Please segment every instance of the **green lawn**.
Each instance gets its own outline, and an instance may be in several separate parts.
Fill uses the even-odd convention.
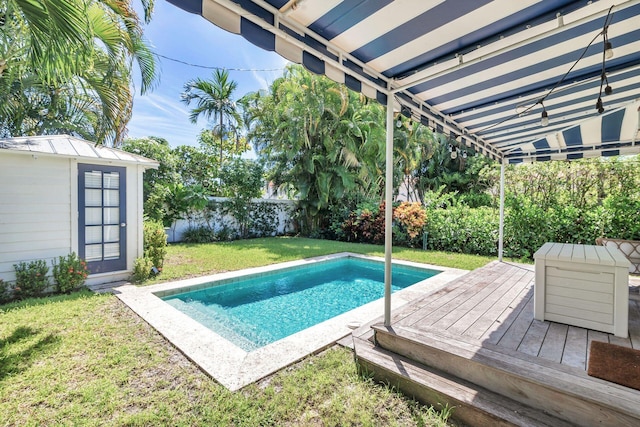
[[[350,350],[335,347],[307,359],[239,392],[231,393],[208,377],[112,295],[99,295],[84,291],[70,295],[28,300],[0,306],[0,425],[80,425],[261,426],[265,425],[290,426],[360,425],[367,426],[445,426],[447,415],[416,403],[357,374]],[[171,245],[163,275],[175,278],[260,265],[342,251],[381,255],[382,247],[290,238],[286,239],[264,239],[209,245]],[[485,258],[398,249],[396,256],[400,258],[472,269],[490,260]]]
[[[243,240],[212,244],[178,244],[169,246],[164,270],[158,281],[164,281],[253,267],[340,252],[349,252],[384,257],[384,247],[378,245],[362,244],[303,238],[266,238]],[[393,258],[471,270],[478,268],[495,259],[490,257],[403,248],[393,248]]]

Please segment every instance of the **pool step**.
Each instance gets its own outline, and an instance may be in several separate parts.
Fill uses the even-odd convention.
[[[195,320],[202,324],[246,351],[250,351],[256,348],[263,338],[249,327],[245,326],[243,322],[238,321],[233,323],[233,327],[226,326],[224,317],[200,304],[189,304],[179,299],[173,299],[167,302],[175,308]]]

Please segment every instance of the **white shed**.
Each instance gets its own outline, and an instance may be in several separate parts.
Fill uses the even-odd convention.
[[[105,147],[66,135],[0,139],[0,280],[15,281],[14,263],[43,259],[50,265],[52,259],[74,252],[87,261],[90,273],[86,284],[97,284],[126,279],[130,276],[135,259],[143,254],[143,173],[146,169],[159,167],[155,161],[123,151]]]

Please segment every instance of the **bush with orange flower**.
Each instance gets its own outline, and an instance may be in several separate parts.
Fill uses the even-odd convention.
[[[49,268],[44,260],[35,260],[28,262],[21,262],[14,264],[14,268],[16,276],[16,280],[13,291],[14,293],[14,297],[19,299],[22,298],[39,296],[44,292],[49,285],[49,279],[47,275],[49,271]]]
[[[398,206],[394,207],[393,214],[394,226],[393,230],[394,240],[397,244],[405,246],[414,247],[419,246],[427,219],[426,211],[420,203],[414,202],[401,202]]]
[[[86,262],[78,257],[75,252],[73,252],[65,257],[60,256],[57,263],[52,260],[53,270],[53,275],[55,282],[56,290],[61,293],[67,293],[82,286],[84,283],[89,273],[87,267]]]

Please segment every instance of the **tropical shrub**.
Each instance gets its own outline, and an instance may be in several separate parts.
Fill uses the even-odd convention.
[[[610,238],[614,238],[630,240],[640,240],[640,193],[636,199],[626,194],[616,194],[608,197],[603,201],[603,206],[606,212],[605,220],[603,222],[603,226],[602,235]]]
[[[250,206],[250,217],[252,218],[249,235],[253,237],[274,236],[277,234],[278,226],[278,210],[277,205],[266,202],[260,203],[252,203]]]
[[[49,271],[49,268],[44,260],[37,260],[29,262],[21,262],[13,265],[16,275],[16,281],[14,289],[14,294],[16,298],[32,297],[41,295],[49,285],[49,279],[47,275]]]
[[[355,242],[379,244],[384,243],[385,229],[385,221],[384,216],[385,208],[385,204],[383,203],[376,207],[366,206],[350,213],[342,226],[342,234],[346,241]]]
[[[207,225],[198,225],[196,226],[190,226],[183,232],[182,237],[183,242],[188,243],[208,243],[216,241],[216,235],[213,229]]]
[[[238,233],[231,227],[227,224],[223,224],[221,228],[217,230],[216,235],[218,240],[221,241],[230,241],[238,238]]]
[[[154,266],[161,271],[167,250],[166,248],[167,244],[167,237],[162,223],[158,221],[145,220],[143,225],[144,253],[145,257],[151,260],[152,266]]]
[[[393,233],[394,242],[399,245],[411,247],[415,247],[421,245],[422,236],[427,217],[425,210],[420,203],[403,202],[393,208],[393,218],[394,222]]]
[[[228,197],[227,201],[223,202],[223,212],[232,216],[238,224],[240,237],[248,237],[250,232],[255,226],[254,222],[255,218],[253,214],[257,213],[255,205],[252,201],[253,198],[259,197],[262,191],[262,186],[263,168],[261,164],[254,161],[242,159],[233,159],[222,166],[220,174],[223,183],[224,195]],[[264,219],[260,226],[265,227]]]
[[[150,278],[152,274],[152,270],[154,266],[153,262],[150,258],[144,257],[138,257],[134,262],[132,278],[132,281],[136,283],[142,283]]]
[[[429,209],[428,214],[428,219],[425,230],[428,234],[427,249],[484,255],[493,255],[497,254],[499,220],[497,210],[485,207],[473,208],[461,204],[438,209]]]
[[[546,242],[554,242],[553,222],[547,209],[525,197],[508,197],[505,203],[508,210],[505,214],[504,245],[505,255],[518,258],[532,258],[534,252]]]
[[[77,257],[76,253],[74,252],[64,257],[60,256],[57,263],[53,259],[52,263],[52,270],[56,291],[62,293],[67,293],[82,286],[84,283],[88,275],[88,269],[85,261]]]
[[[12,297],[12,292],[10,284],[0,279],[0,304],[2,304],[11,301]]]
[[[494,201],[493,196],[487,193],[482,193],[473,192],[469,193],[465,193],[457,195],[457,204],[464,204],[472,208],[483,207],[483,206],[490,207],[494,206]]]
[[[205,209],[209,201],[208,196],[203,186],[199,184],[189,185],[184,185],[181,183],[171,183],[166,188],[167,192],[167,196],[164,201],[164,214],[162,220],[165,227],[174,227],[177,220],[185,218],[194,211],[201,211]]]

